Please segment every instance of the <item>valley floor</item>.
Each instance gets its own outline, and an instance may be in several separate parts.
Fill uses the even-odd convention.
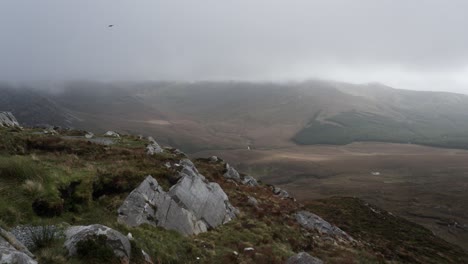
[[[282,186],[295,195],[298,199],[303,201],[334,196],[350,196],[360,198],[428,228],[441,237],[468,250],[468,179],[468,151],[463,150],[434,148],[415,145],[380,143],[354,143],[346,146],[294,146],[276,149],[232,150],[206,151],[193,154],[195,156],[220,155],[243,171],[259,178],[268,183]]]

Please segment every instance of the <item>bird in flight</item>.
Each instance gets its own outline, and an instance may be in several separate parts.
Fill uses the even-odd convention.
[[[108,27],[110,28],[114,26],[113,24],[109,24]]]

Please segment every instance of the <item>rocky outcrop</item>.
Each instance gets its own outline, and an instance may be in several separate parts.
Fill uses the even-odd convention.
[[[131,255],[131,245],[129,239],[125,236],[119,232],[106,226],[95,224],[96,225],[82,226],[73,226],[68,228],[65,232],[66,240],[64,245],[68,252],[69,256],[73,256],[77,254],[77,245],[80,241],[84,241],[92,239],[96,239],[96,237],[105,236],[105,244],[112,249],[116,257],[118,257],[121,261],[121,263],[129,263]]]
[[[310,230],[314,230],[318,232],[323,235],[347,241],[354,241],[354,239],[345,232],[339,228],[331,224],[323,219],[317,215],[307,211],[300,211],[295,214],[296,221],[304,228]]]
[[[20,127],[19,123],[18,122],[11,112],[0,112],[0,127]]]
[[[164,151],[158,143],[152,137],[148,137],[148,142],[149,140],[150,144],[148,144],[146,148],[147,152],[148,155],[152,155],[156,154],[161,153]]]
[[[10,233],[0,228],[0,264],[37,264],[37,261],[34,260],[34,255]]]
[[[120,138],[120,136],[117,132],[111,131],[107,131],[104,135],[104,136],[113,137]]]
[[[323,264],[323,261],[319,259],[312,256],[305,252],[301,252],[289,258],[286,262],[286,264]]]
[[[207,182],[204,176],[200,174],[192,162],[187,159],[183,159],[179,164],[182,169],[178,172],[180,179],[168,192],[163,191],[161,187],[153,177],[149,176],[134,190],[128,196],[118,211],[119,215],[118,218],[119,222],[124,223],[130,226],[137,226],[145,223],[177,231],[185,235],[190,235],[205,232],[210,228],[214,228],[229,221],[235,217],[236,209],[230,204],[227,196],[222,189],[217,183]]]

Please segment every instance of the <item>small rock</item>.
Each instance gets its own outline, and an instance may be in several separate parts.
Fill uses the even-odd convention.
[[[120,135],[117,133],[113,131],[108,131],[103,135],[106,136],[120,138]]]
[[[278,187],[274,186],[273,189],[273,193],[278,196],[282,198],[290,198],[290,196],[288,192]]]
[[[226,170],[226,171],[223,176],[229,179],[240,180],[240,175],[237,171],[236,169],[235,169],[227,163],[226,164],[225,168]]]
[[[323,261],[319,259],[312,256],[305,252],[301,252],[289,258],[286,262],[286,264],[323,264]]]
[[[295,214],[296,221],[304,228],[310,230],[315,230],[322,234],[324,234],[333,237],[340,238],[347,241],[354,241],[354,239],[345,232],[339,228],[331,224],[323,219],[317,215],[307,211],[300,211]]]
[[[251,196],[248,196],[247,204],[253,207],[254,207],[258,206],[258,202],[257,199]]]
[[[144,258],[145,264],[154,264],[153,260],[152,259],[150,255],[149,257],[149,253],[148,255],[144,250],[141,250],[142,254]]]
[[[219,161],[219,158],[216,156],[212,156],[209,158],[210,162],[211,162],[215,163]]]
[[[257,181],[254,177],[250,176],[245,176],[242,180],[242,184],[249,186],[255,187],[259,185]]]
[[[149,140],[150,144],[148,144],[146,148],[147,152],[148,155],[152,155],[164,152],[164,151],[161,147],[152,137],[148,137],[148,142]]]
[[[172,167],[170,162],[166,162],[165,165],[165,167],[169,169],[170,168]]]
[[[243,249],[245,250],[243,251],[252,251],[256,250],[252,247],[248,247]]]
[[[92,132],[88,132],[85,134],[85,138],[88,139],[90,139],[94,137],[94,134]]]

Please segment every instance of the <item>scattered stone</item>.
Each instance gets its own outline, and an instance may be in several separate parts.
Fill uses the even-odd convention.
[[[0,127],[20,127],[19,123],[18,122],[11,112],[0,112]]]
[[[184,235],[190,235],[205,232],[209,229],[228,222],[236,216],[237,210],[230,204],[227,196],[222,189],[217,183],[207,182],[204,176],[200,174],[192,162],[188,159],[184,159],[179,162],[182,169],[178,173],[180,180],[166,193],[154,178],[149,176],[141,183],[139,187],[132,191],[119,209],[119,222],[124,223],[130,226],[138,226],[146,223],[155,226],[160,226],[167,229],[175,230]]]
[[[175,153],[173,154],[180,155],[187,157],[187,156],[184,152],[179,149],[175,149],[174,152]]]
[[[251,196],[248,196],[247,204],[253,207],[254,207],[258,206],[258,202],[257,199]]]
[[[229,179],[240,180],[240,175],[235,168],[234,168],[227,163],[225,167],[226,171],[223,176]]]
[[[215,163],[219,161],[219,158],[216,156],[212,156],[209,158],[210,162],[211,162]]]
[[[242,184],[253,187],[259,186],[259,185],[257,181],[254,177],[250,176],[245,176],[242,180]]]
[[[0,229],[0,264],[37,264],[37,261],[34,260],[35,256],[20,242],[10,233],[1,228]]]
[[[131,255],[131,246],[130,242],[126,236],[115,230],[105,226],[97,224],[93,225],[85,226],[74,226],[70,227],[65,231],[66,239],[64,245],[68,252],[71,257],[77,254],[77,246],[78,242],[87,240],[92,239],[98,236],[106,236],[106,245],[110,247],[113,251],[116,257],[120,258],[122,263],[129,263]]]
[[[154,263],[150,255],[148,254],[143,250],[141,250],[142,254],[144,258],[145,264],[154,264]]]
[[[133,240],[133,236],[130,232],[129,234],[128,232],[127,237],[129,240]]]
[[[165,167],[169,169],[170,168],[172,167],[170,162],[166,162],[165,165]]]
[[[278,187],[274,186],[273,187],[273,193],[278,196],[282,198],[290,198],[290,196],[288,192]]]
[[[149,140],[150,144],[148,144],[146,148],[147,152],[148,155],[152,155],[156,154],[161,153],[164,151],[161,147],[152,137],[148,137],[148,142]]]
[[[345,232],[339,228],[331,224],[323,219],[317,215],[307,211],[300,211],[295,214],[296,221],[304,228],[310,230],[317,230],[320,234],[324,234],[328,236],[342,239],[346,241],[354,241],[354,239]]]
[[[301,252],[289,258],[286,262],[286,264],[323,264],[323,261],[319,259],[312,256],[305,252]]]
[[[252,247],[248,247],[243,249],[245,250],[243,251],[252,251],[256,250]]]
[[[94,134],[92,132],[88,132],[85,134],[85,138],[88,139],[90,139],[94,137]]]
[[[113,131],[108,131],[103,135],[106,136],[120,138],[120,135],[117,133]]]

